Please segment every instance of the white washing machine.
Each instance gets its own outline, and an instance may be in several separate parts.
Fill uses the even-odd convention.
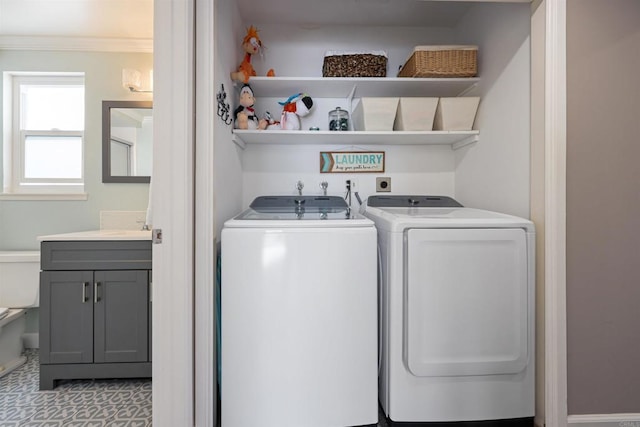
[[[381,361],[379,385],[380,403],[390,423],[468,422],[484,425],[534,425],[534,225],[528,220],[494,212],[463,207],[452,198],[425,196],[370,196],[363,212],[376,223],[381,254]]]
[[[221,419],[223,427],[315,427],[375,425],[378,419],[377,370],[377,237],[373,222],[359,214],[351,212],[341,197],[275,196],[256,198],[249,209],[225,223],[221,236],[222,279],[221,300]]]

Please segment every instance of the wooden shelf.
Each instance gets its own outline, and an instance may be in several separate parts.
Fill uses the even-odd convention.
[[[253,77],[248,81],[257,97],[276,97],[280,98],[298,92],[304,92],[315,98],[348,98],[354,90],[353,96],[357,98],[374,96],[381,97],[423,96],[436,97],[449,96],[453,97],[462,95],[475,86],[481,80],[477,78],[373,78],[333,78],[311,77]]]
[[[346,131],[342,132],[330,131],[292,131],[274,130],[263,131],[234,129],[233,140],[236,144],[243,148],[247,145],[309,145],[313,144],[326,145],[450,145],[454,150],[479,141],[479,131],[475,130],[469,131],[422,131],[418,132],[402,131]]]

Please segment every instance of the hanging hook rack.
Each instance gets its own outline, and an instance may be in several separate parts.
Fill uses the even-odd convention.
[[[226,125],[230,125],[233,120],[230,113],[230,106],[226,99],[227,95],[223,84],[221,84],[221,90],[216,94],[217,106],[217,114],[220,118]]]

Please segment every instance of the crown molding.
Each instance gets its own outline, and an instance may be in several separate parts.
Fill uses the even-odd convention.
[[[99,38],[62,37],[56,36],[51,37],[39,36],[0,36],[0,50],[33,50],[56,51],[85,51],[108,52],[126,52],[153,53],[153,39]]]

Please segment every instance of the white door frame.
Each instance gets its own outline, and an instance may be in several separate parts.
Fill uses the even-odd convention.
[[[151,198],[153,231],[162,229],[162,244],[153,244],[153,338],[153,424],[160,427],[191,426],[194,421],[194,250],[194,177],[193,153],[194,141],[194,0],[155,0],[154,5],[154,123],[153,192]]]
[[[214,65],[215,46],[214,41],[215,28],[214,9],[217,0],[195,0],[196,49],[195,74],[196,89],[195,98],[195,196],[195,226],[197,231],[195,235],[195,408],[195,426],[210,427],[216,424],[217,404],[217,382],[215,317],[216,313],[215,299],[216,243],[214,213],[214,182],[215,178],[214,161],[214,121],[216,117]]]
[[[563,427],[567,425],[567,343],[566,320],[566,0],[546,0],[545,81],[545,323],[545,404],[546,426],[553,427]]]

